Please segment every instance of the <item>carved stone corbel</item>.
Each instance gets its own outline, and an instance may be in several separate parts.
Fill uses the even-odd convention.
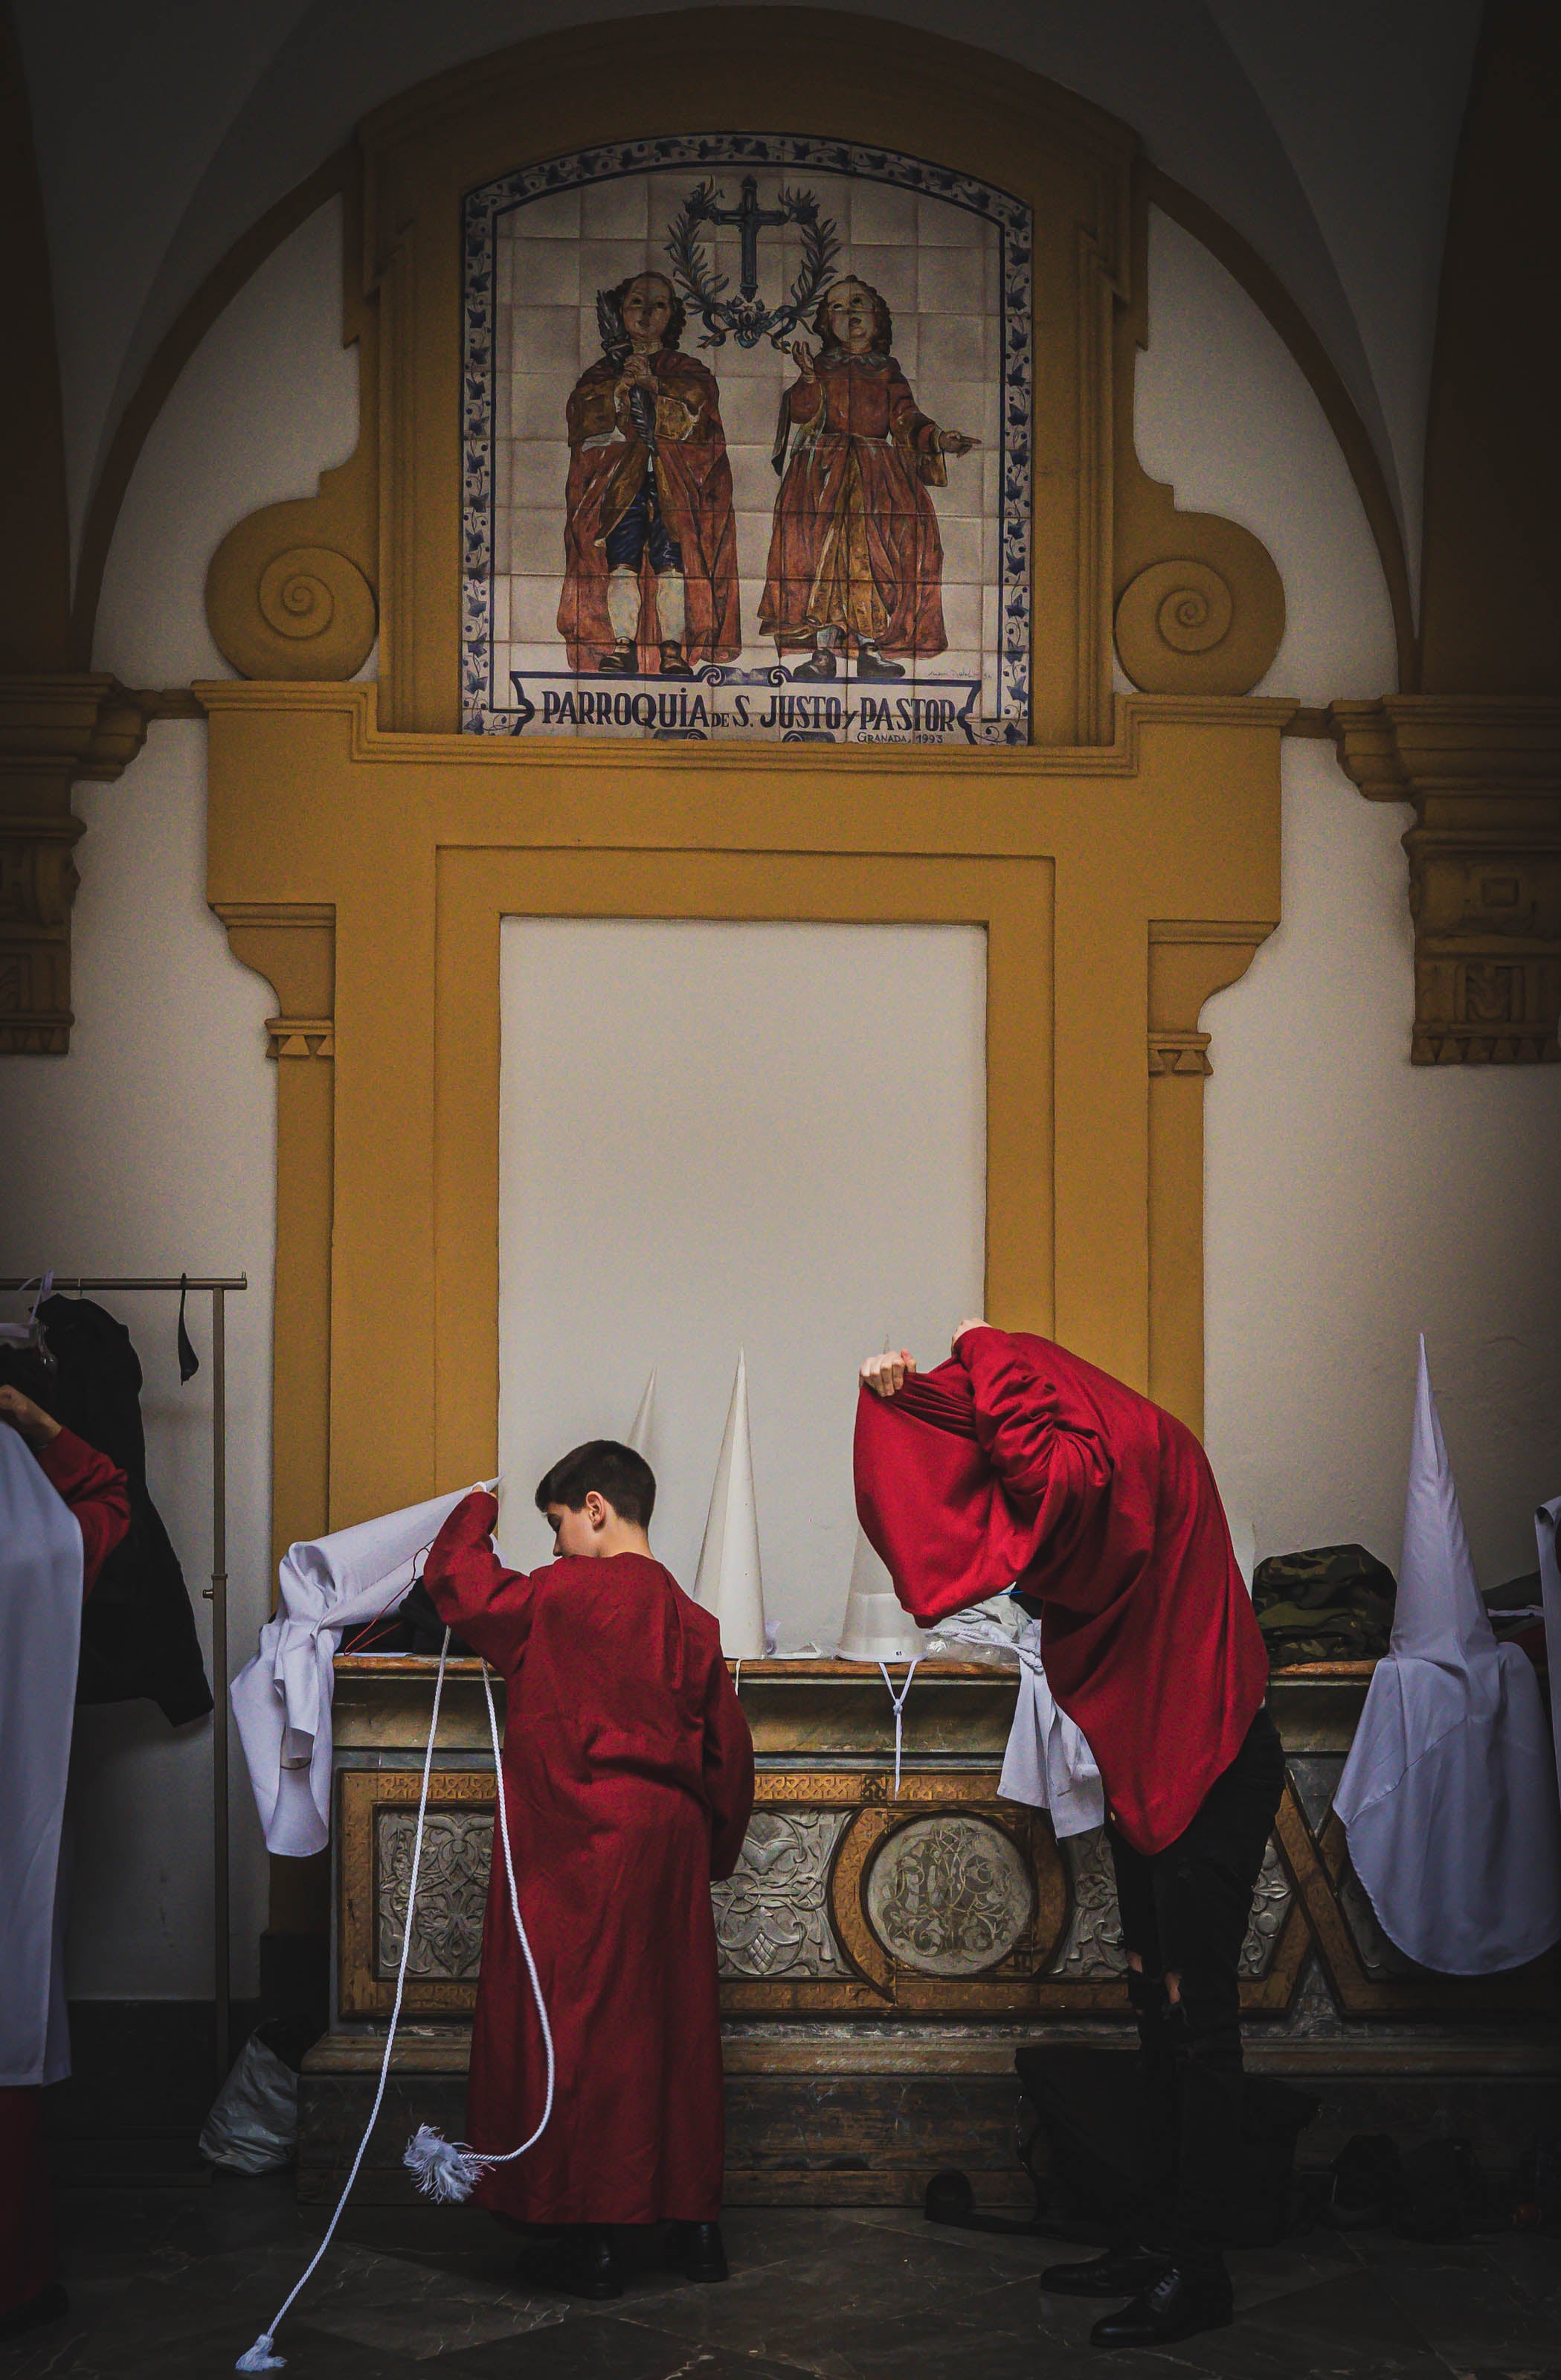
[[[74,1015],[70,1004],[70,917],[79,880],[72,853],[85,828],[70,810],[71,787],[78,780],[114,780],[141,747],[148,720],[145,703],[106,674],[0,675],[0,1054],[65,1055]]]
[[[1250,692],[1268,672],[1283,638],[1286,612],[1282,581],[1268,551],[1250,530],[1220,516],[1178,510],[1173,488],[1148,477],[1137,456],[1132,402],[1137,351],[1147,345],[1147,217],[1142,188],[1134,199],[1132,302],[1119,312],[1116,333],[1112,594],[1116,650],[1123,671],[1136,688],[1151,694],[1238,696]]]
[[[357,449],[344,465],[321,474],[316,496],[272,504],[240,520],[219,544],[206,577],[206,609],[213,641],[236,673],[248,679],[344,681],[353,677],[369,657],[378,633],[379,518],[377,322],[374,308],[361,294],[359,192],[351,189],[346,209],[344,339],[358,348],[359,433]]]
[[[1402,838],[1410,864],[1410,905],[1415,929],[1415,1009],[1410,1054],[1415,1064],[1556,1062],[1561,1052],[1561,698],[1400,694],[1368,702],[1337,701],[1328,711],[1344,767],[1366,798],[1413,803],[1416,821]]]

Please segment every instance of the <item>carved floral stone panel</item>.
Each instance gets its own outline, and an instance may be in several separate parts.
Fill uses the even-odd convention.
[[[1032,1922],[1035,1907],[1034,1885],[1020,1849],[1002,1828],[977,1815],[938,1815],[916,1819],[887,1838],[866,1876],[866,1917],[880,1943],[894,1960],[929,1976],[966,1977],[997,1966],[1015,1949]]]
[[[846,1811],[759,1810],[751,1820],[739,1865],[731,1879],[713,1885],[719,1968],[723,1975],[756,1978],[841,1976],[849,1971],[829,1921],[828,1890],[830,1860],[849,1815]]]
[[[417,1887],[417,1909],[407,1965],[408,1977],[422,1981],[475,1982],[480,1963],[483,1919],[492,1848],[492,1814],[458,1809],[427,1815]],[[416,1809],[382,1805],[376,1811],[376,1973],[381,1979],[394,1979],[401,1954],[416,1829]]]

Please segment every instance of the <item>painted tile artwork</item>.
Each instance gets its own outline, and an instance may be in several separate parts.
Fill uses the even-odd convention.
[[[799,137],[708,136],[636,141],[532,166],[469,194],[465,226],[463,728],[474,733],[960,746],[1028,740],[1031,235],[1029,209],[982,183],[895,153]]]

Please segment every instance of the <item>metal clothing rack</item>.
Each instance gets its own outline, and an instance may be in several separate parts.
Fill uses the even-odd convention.
[[[219,2085],[228,2071],[231,2027],[231,1901],[229,1840],[226,1514],[225,1482],[225,1295],[248,1290],[248,1275],[156,1277],[68,1276],[54,1272],[50,1289],[62,1293],[209,1293],[212,1300],[212,1582],[202,1594],[212,1604],[214,1937],[214,1987],[217,2078]],[[42,1276],[0,1277],[0,1292],[16,1292],[38,1286]]]

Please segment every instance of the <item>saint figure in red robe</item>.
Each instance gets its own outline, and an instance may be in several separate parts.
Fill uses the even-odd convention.
[[[732,1873],[744,1840],[753,1793],[752,1742],[721,1654],[718,1625],[651,1556],[646,1533],[655,1482],[642,1457],[611,1441],[592,1441],[553,1467],[537,1493],[559,1548],[552,1564],[528,1575],[504,1569],[490,1543],[498,1506],[475,1491],[447,1519],[426,1562],[425,1585],[448,1626],[503,1674],[506,1698],[502,1785],[519,1900],[551,2027],[558,2068],[553,2115],[537,2145],[514,2163],[493,2165],[474,2189],[474,2199],[513,2223],[587,2228],[599,2263],[589,2295],[617,2294],[611,2247],[596,2228],[671,2220],[690,2228],[708,2264],[724,2178],[723,2095],[711,1880]],[[533,2132],[544,2107],[545,2060],[496,1833],[473,2035],[466,2138],[478,2153],[500,2157]]]
[[[804,650],[812,656],[790,674],[802,680],[833,679],[841,650],[854,654],[857,679],[882,682],[904,677],[904,666],[886,656],[934,657],[947,649],[941,598],[943,553],[928,487],[947,485],[946,455],[963,455],[980,442],[960,431],[942,430],[920,409],[892,350],[892,322],[888,304],[871,285],[848,276],[825,293],[811,328],[822,344],[817,356],[801,340],[792,349],[800,376],[782,395],[773,461],[780,476],[758,625],[782,653]]]
[[[667,277],[647,272],[599,297],[604,355],[583,373],[567,402],[566,421],[571,457],[565,500],[565,574],[557,619],[573,670],[629,676],[646,674],[655,656],[659,675],[687,679],[697,662],[732,659],[741,644],[732,485],[716,382],[705,365],[679,352],[685,310]]]

